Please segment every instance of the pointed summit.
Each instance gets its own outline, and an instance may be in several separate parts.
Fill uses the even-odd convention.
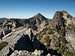
[[[47,18],[46,18],[41,14],[39,13],[34,16],[30,18],[29,17],[30,24],[34,25],[33,26],[37,25],[41,25],[39,24],[47,22]]]
[[[34,16],[40,16],[45,17],[40,13],[39,13]]]
[[[36,14],[39,15],[43,15],[40,13]]]
[[[31,18],[35,19],[42,20],[47,20],[46,16],[45,18],[41,13],[39,13],[37,14]]]

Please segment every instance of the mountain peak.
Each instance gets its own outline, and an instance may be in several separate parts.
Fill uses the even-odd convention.
[[[65,10],[60,10],[62,11],[56,11],[56,13],[61,13],[59,12],[64,13],[69,13]]]
[[[36,14],[39,16],[44,16],[40,13]]]
[[[54,14],[54,18],[59,19],[61,18],[59,17],[68,18],[66,19],[71,18],[73,17],[67,12],[68,11],[63,10],[61,11],[56,11],[55,16]]]
[[[56,11],[56,13],[61,13],[59,12],[64,13],[69,13],[65,10],[60,10],[62,11]]]
[[[35,19],[46,20],[46,16],[45,18],[41,13],[39,13],[37,14],[31,18]]]
[[[34,16],[35,17],[45,17],[40,13],[39,13]]]

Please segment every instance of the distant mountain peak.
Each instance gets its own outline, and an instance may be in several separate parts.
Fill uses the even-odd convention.
[[[44,20],[48,19],[45,17],[40,13],[37,14],[31,18],[35,19]]]
[[[39,13],[35,16],[44,16],[40,13]]]
[[[40,13],[39,13],[34,16],[35,17],[45,17]]]
[[[36,25],[41,25],[39,24],[47,22],[47,18],[46,18],[40,13],[39,13],[34,16],[30,18],[29,19],[30,23],[34,28],[34,26],[37,27]]]

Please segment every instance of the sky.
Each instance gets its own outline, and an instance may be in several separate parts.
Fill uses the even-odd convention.
[[[68,11],[71,15],[75,16],[75,0],[0,0],[0,18],[3,17],[8,17],[21,18],[28,18],[33,16],[37,14],[37,13],[41,13],[43,15],[48,18],[52,18],[55,12],[58,11],[64,10]]]

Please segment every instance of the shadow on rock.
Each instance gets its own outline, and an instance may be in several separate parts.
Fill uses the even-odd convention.
[[[41,43],[40,43],[39,39],[38,41],[35,35],[33,38],[34,39],[29,39],[31,38],[27,35],[23,35],[17,42],[15,45],[15,50],[21,50],[34,51],[36,49],[41,50],[45,50],[47,48]]]
[[[15,50],[24,50],[31,51],[32,48],[33,50],[32,42],[29,38],[29,36],[27,35],[23,35],[17,42],[15,45]]]

